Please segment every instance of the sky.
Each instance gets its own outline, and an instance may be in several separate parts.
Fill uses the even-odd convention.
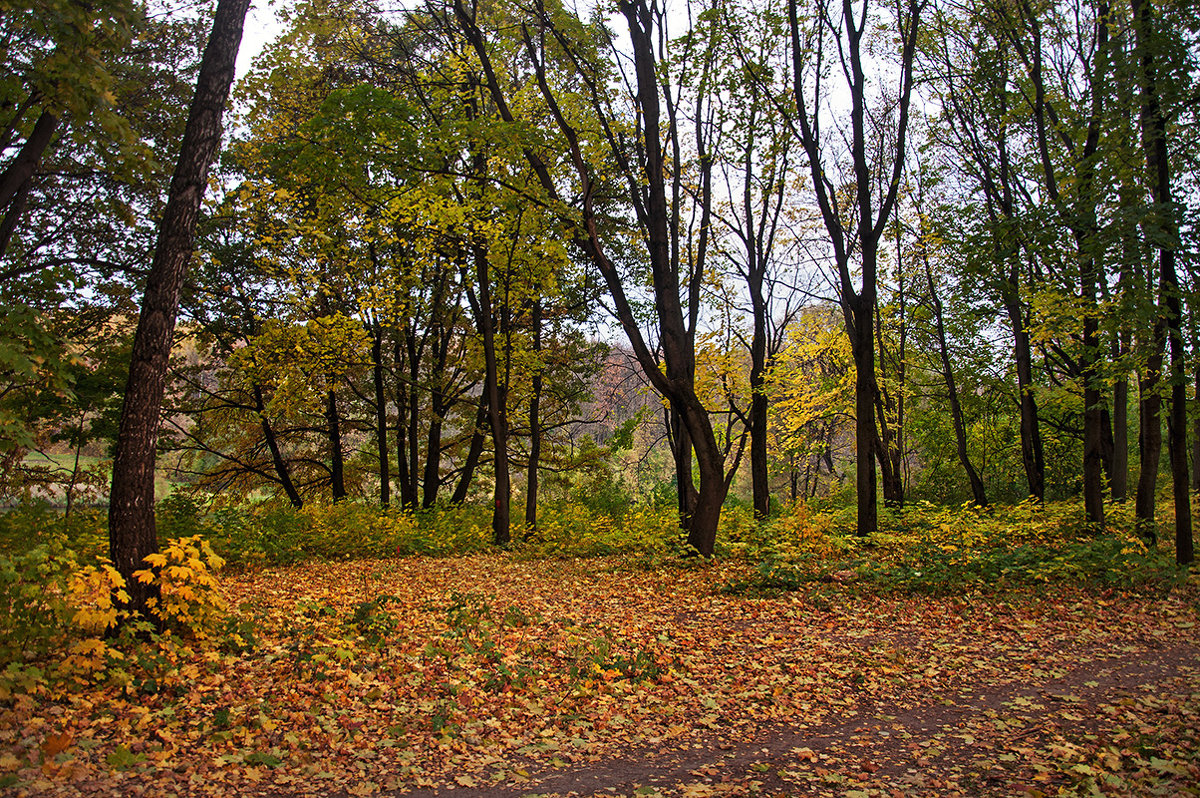
[[[247,16],[242,41],[237,60],[236,73],[238,79],[244,76],[249,70],[255,57],[279,34],[282,28],[276,18],[276,9],[280,4],[275,0],[255,0]]]

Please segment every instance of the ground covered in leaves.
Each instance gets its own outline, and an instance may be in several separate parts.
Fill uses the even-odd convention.
[[[0,785],[11,795],[457,795],[913,795],[1200,794],[1200,674],[1196,577],[1167,589],[1130,591],[1050,582],[996,590],[971,588],[932,597],[864,583],[850,570],[752,598],[753,569],[742,563],[639,562],[636,558],[526,559],[510,554],[309,564],[224,574],[222,588],[235,612],[219,641],[162,648],[133,678],[14,695],[0,705]]]

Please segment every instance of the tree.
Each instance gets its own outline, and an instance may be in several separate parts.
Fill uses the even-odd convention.
[[[659,73],[662,12],[656,4],[633,0],[618,6],[629,30],[634,76],[629,92],[635,137],[626,139],[624,118],[610,105],[608,70],[598,62],[595,48],[608,40],[551,4],[535,3],[533,20],[520,26],[521,43],[541,101],[557,132],[578,203],[567,207],[544,150],[526,146],[522,150],[544,194],[540,201],[558,210],[572,239],[604,279],[616,315],[648,380],[668,401],[682,431],[674,447],[682,501],[690,483],[690,467],[684,468],[682,453],[693,447],[699,472],[699,485],[694,506],[684,519],[690,544],[706,557],[713,554],[721,507],[728,489],[722,453],[707,410],[695,391],[695,318],[698,311],[698,279],[705,246],[699,244],[692,260],[684,262],[679,244],[685,232],[687,213],[681,202],[681,176],[671,170],[677,162],[679,126],[674,123],[674,99]],[[595,158],[602,151],[626,189],[621,198],[632,208],[652,285],[653,317],[658,329],[662,366],[644,335],[628,291],[633,287],[614,259],[601,210],[603,180]],[[518,122],[509,96],[499,82],[478,8],[456,0],[449,11],[477,56],[499,116],[509,126]],[[552,70],[563,64],[572,69],[581,92],[559,88]],[[564,101],[580,95],[591,116],[585,141],[576,108]],[[685,283],[685,268],[694,281]],[[686,290],[687,304],[680,297]]]
[[[156,617],[150,606],[153,590],[133,577],[146,556],[157,551],[154,511],[155,446],[181,288],[193,247],[195,228],[211,165],[219,148],[222,134],[221,119],[234,75],[234,67],[250,0],[219,0],[209,41],[203,57],[178,162],[171,183],[135,335],[114,460],[109,510],[109,543],[111,560],[128,585],[129,608],[148,617]]]
[[[747,422],[750,436],[750,464],[753,506],[757,518],[766,519],[770,510],[768,377],[773,363],[784,345],[787,327],[799,313],[795,290],[787,291],[782,273],[785,259],[796,256],[797,242],[804,232],[801,212],[792,205],[795,192],[794,138],[778,108],[786,106],[788,89],[786,51],[782,46],[778,18],[759,8],[719,5],[701,32],[713,40],[708,46],[729,54],[718,61],[712,81],[720,87],[708,104],[716,106],[721,137],[712,147],[713,170],[725,179],[716,181],[729,190],[713,215],[726,234],[718,237],[717,248],[745,283],[752,332],[745,344],[750,356],[750,397]],[[720,241],[727,236],[732,244]]]
[[[1176,267],[1179,227],[1172,189],[1168,136],[1162,94],[1161,54],[1156,52],[1161,23],[1147,0],[1131,0],[1135,33],[1135,51],[1140,68],[1140,120],[1148,186],[1154,210],[1146,223],[1147,235],[1158,251],[1160,324],[1165,325],[1170,354],[1170,406],[1168,418],[1168,444],[1175,504],[1176,559],[1179,564],[1190,564],[1194,559],[1191,500],[1187,458],[1187,398],[1180,284]],[[1156,414],[1152,414],[1143,424],[1161,424]],[[1139,489],[1139,509],[1142,509],[1142,493]],[[1149,520],[1153,521],[1153,507],[1151,503]]]
[[[788,0],[794,82],[793,95],[797,133],[808,157],[816,202],[828,234],[837,276],[839,297],[857,374],[855,382],[857,534],[865,536],[877,531],[877,493],[875,463],[877,448],[876,404],[879,393],[875,370],[874,334],[880,242],[896,202],[904,167],[919,20],[925,5],[921,0],[911,0],[892,9],[890,21],[901,44],[895,92],[880,99],[887,130],[870,126],[877,114],[868,114],[868,78],[864,68],[866,33],[874,31],[875,17],[865,1],[859,9],[851,0],[844,0],[838,12],[828,0],[819,4],[809,29],[803,29],[797,0]],[[828,100],[824,81],[830,68],[825,59],[829,50],[833,50],[833,69],[840,70],[850,97],[848,143],[849,173],[841,174],[842,154],[832,151],[822,122],[828,111],[820,106]],[[872,136],[886,136],[891,142],[883,161],[873,162]],[[860,287],[854,285],[855,264],[861,272]],[[832,181],[843,176],[850,188]]]
[[[64,120],[83,127],[92,114],[101,119],[107,133],[120,144],[133,144],[128,128],[114,108],[112,64],[116,55],[129,44],[142,15],[128,0],[111,0],[95,4],[83,4],[62,0],[28,5],[17,3],[4,10],[0,54],[7,66],[7,77],[0,85],[0,107],[4,107],[4,128],[0,136],[0,152],[5,162],[0,174],[0,255],[4,254],[24,212],[34,176],[43,156],[61,130]],[[2,275],[8,279],[26,270],[20,267]]]

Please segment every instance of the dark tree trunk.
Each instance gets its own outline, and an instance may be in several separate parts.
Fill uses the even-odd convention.
[[[420,435],[421,402],[420,389],[420,362],[424,347],[418,346],[416,332],[410,329],[406,337],[408,372],[408,394],[409,398],[407,419],[407,480],[402,487],[402,499],[405,507],[415,509],[418,505],[418,483],[420,471],[419,445]]]
[[[1173,199],[1166,125],[1160,103],[1157,68],[1151,43],[1157,25],[1152,6],[1143,0],[1133,0],[1131,6],[1135,19],[1136,45],[1140,56],[1142,100],[1140,118],[1148,177],[1154,202],[1162,219],[1158,246],[1159,262],[1159,305],[1170,353],[1170,403],[1168,415],[1168,446],[1174,495],[1176,559],[1179,564],[1190,564],[1194,559],[1193,528],[1187,454],[1186,379],[1180,289],[1176,267],[1179,228],[1176,216],[1178,212]]]
[[[1113,394],[1112,439],[1113,448],[1111,482],[1111,497],[1114,502],[1124,502],[1128,497],[1129,455],[1128,427],[1128,378],[1122,377],[1115,382]],[[1115,360],[1119,361],[1119,355]]]
[[[902,469],[904,413],[905,348],[904,307],[904,286],[901,278],[900,290],[901,331],[898,357],[893,360],[898,380],[898,391],[894,401],[888,391],[877,383],[875,408],[880,436],[876,441],[876,450],[881,476],[881,484],[885,507],[902,508],[904,503],[904,489]],[[875,305],[875,331],[880,369],[888,362],[879,307]],[[891,426],[887,412],[894,409],[896,413],[896,426]]]
[[[1139,535],[1153,545],[1157,540],[1156,503],[1157,482],[1162,445],[1161,398],[1158,391],[1162,365],[1163,325],[1160,319],[1154,326],[1152,350],[1139,381],[1140,420],[1139,425],[1139,475],[1135,501],[1135,524]]]
[[[253,388],[256,410],[259,416],[265,440],[272,459],[272,463],[278,479],[291,504],[298,509],[303,506],[303,501],[295,486],[285,459],[282,455],[275,432],[266,415],[266,408],[261,386],[255,382]]]
[[[1200,413],[1196,413],[1193,426],[1192,479],[1192,489],[1200,495]],[[1194,404],[1200,408],[1200,365],[1195,376],[1194,395]],[[1194,344],[1194,351],[1200,351],[1200,344]]]
[[[59,123],[57,115],[45,109],[40,115],[26,141],[12,161],[0,175],[0,209],[7,209],[22,187],[26,185],[36,170],[46,149],[52,140]],[[218,145],[220,123],[218,118]]]
[[[533,337],[533,351],[535,355],[535,362],[529,408],[530,445],[527,478],[525,521],[529,530],[535,530],[537,526],[537,515],[539,480],[539,471],[542,443],[542,433],[540,419],[540,403],[543,386],[542,368],[540,362],[542,347],[542,306],[540,298],[534,300],[531,312],[531,322]]]
[[[422,496],[422,506],[426,508],[432,507],[436,502],[441,483],[441,439],[444,421],[450,406],[446,392],[445,376],[452,333],[442,327],[441,323],[435,323],[434,377],[431,389],[431,415],[426,444],[426,459],[423,477]]]
[[[5,210],[3,218],[0,222],[0,258],[4,255],[26,207],[33,182],[32,177],[23,183]],[[30,265],[14,267],[0,274],[0,280],[12,279],[37,267]]]
[[[1111,486],[1114,478],[1115,458],[1115,441],[1112,422],[1112,416],[1107,402],[1102,397],[1100,409],[1101,455],[1104,479],[1109,486],[1111,496]]]
[[[594,202],[598,198],[592,165],[584,155],[578,134],[564,113],[548,78],[537,38],[525,27],[521,31],[538,89],[566,142],[568,159],[581,186],[582,214],[574,222],[574,242],[594,264],[605,280],[618,318],[639,363],[655,390],[665,397],[687,431],[697,456],[701,482],[689,532],[689,542],[704,556],[713,554],[721,505],[728,489],[724,476],[724,459],[707,412],[695,393],[692,343],[680,298],[679,262],[672,255],[672,228],[677,232],[683,212],[667,203],[665,180],[671,168],[662,145],[661,94],[655,54],[658,5],[640,0],[623,0],[617,5],[628,24],[636,89],[637,123],[642,142],[633,152],[608,128],[609,153],[629,187],[628,199],[635,205],[639,225],[645,233],[665,375],[643,335],[641,324],[627,295],[620,270],[607,255]],[[493,68],[483,35],[468,5],[455,1],[453,11],[461,30],[480,59],[490,93],[502,118],[511,123],[516,120]],[[523,152],[542,189],[553,199],[560,200],[557,182],[538,153],[528,149]],[[579,75],[598,102],[603,88],[590,81],[595,76]],[[549,16],[540,15],[538,22],[551,27]],[[677,125],[667,135],[678,135]]]
[[[410,403],[410,394],[409,385],[404,374],[406,361],[404,357],[405,349],[402,337],[408,333],[397,328],[393,348],[393,359],[395,366],[395,399],[397,407],[397,418],[395,439],[397,479],[399,485],[401,505],[407,509],[415,509],[415,493],[412,489],[413,478],[409,471],[407,425]]]
[[[751,392],[750,415],[750,459],[754,515],[758,520],[766,520],[770,513],[770,496],[768,442],[768,398],[766,390],[766,376],[767,368],[765,338],[765,318],[762,325],[764,329],[760,332],[759,321],[756,314],[754,335],[751,344],[751,365],[750,380]]]
[[[677,505],[681,526],[685,529],[690,529],[691,522],[698,500],[698,493],[694,483],[693,468],[693,450],[688,430],[681,414],[673,406],[666,409],[666,420],[674,465],[676,485]]]
[[[377,323],[373,330],[372,350],[376,424],[376,434],[379,468],[380,504],[385,508],[390,505],[390,482],[387,409],[385,397],[384,370],[382,358],[383,336],[383,327]]]
[[[1104,449],[1103,397],[1099,389],[1098,380],[1099,356],[1098,321],[1094,314],[1089,313],[1083,320],[1083,354],[1080,359],[1082,378],[1084,382],[1084,439],[1083,484],[1085,513],[1088,523],[1098,530],[1102,530],[1105,523],[1104,492]],[[1083,296],[1086,301],[1095,304],[1095,275],[1093,269],[1089,269],[1085,278]]]
[[[1011,269],[1002,294],[1014,340],[1014,359],[1017,373],[1020,413],[1020,434],[1023,465],[1027,480],[1028,495],[1040,502],[1045,500],[1045,460],[1036,400],[1034,395],[1033,362],[1029,336],[1025,322],[1024,310],[1020,301],[1016,266]]]
[[[467,454],[457,486],[451,500],[455,504],[462,504],[467,498],[474,473],[481,458],[485,440],[485,427],[488,423],[489,415],[487,397],[483,395],[480,399]]]
[[[967,475],[971,489],[973,503],[978,507],[984,507],[988,505],[984,483],[971,461],[969,455],[965,423],[955,377],[949,355],[944,323],[943,307],[933,276],[931,266],[927,257],[923,257],[939,346],[939,353],[943,379],[946,385],[956,440],[956,449],[960,463]],[[922,250],[923,256],[928,255]]]
[[[476,243],[473,248],[479,301],[473,303],[479,329],[482,335],[485,364],[485,380],[484,391],[487,397],[488,419],[493,441],[494,476],[493,541],[498,546],[508,545],[511,540],[511,490],[507,446],[508,430],[505,389],[499,379],[487,248],[485,243]]]
[[[432,397],[432,413],[426,439],[426,458],[423,475],[421,506],[429,509],[436,503],[441,481],[441,439],[444,414],[446,410],[441,392],[434,390]]]
[[[885,169],[886,188],[876,194],[874,187],[880,183],[879,164],[871,164],[868,148],[868,80],[863,68],[864,35],[871,26],[865,3],[856,21],[852,2],[844,2],[840,19],[829,16],[825,7],[818,7],[819,25],[835,34],[850,100],[850,130],[840,132],[849,145],[848,160],[852,164],[855,218],[846,217],[827,170],[829,163],[821,128],[804,89],[804,70],[813,58],[818,59],[812,71],[823,76],[824,30],[820,34],[815,55],[801,36],[798,0],[788,0],[788,16],[794,84],[793,93],[799,137],[808,156],[813,188],[837,266],[838,292],[856,369],[855,408],[857,535],[868,536],[878,528],[875,443],[879,435],[874,414],[878,388],[875,371],[874,315],[877,298],[878,246],[896,202],[904,167],[919,17],[925,4],[912,0],[897,10],[897,30],[902,46],[896,109],[896,138]],[[861,290],[855,290],[851,260],[856,253],[861,271]]]
[[[1056,136],[1053,103],[1048,97],[1043,71],[1041,19],[1026,7],[1022,8],[1031,36],[1031,57],[1028,61],[1029,77],[1033,91],[1032,106],[1038,156],[1041,163],[1047,197],[1074,238],[1079,266],[1079,297],[1083,305],[1082,351],[1079,360],[1078,378],[1082,381],[1084,409],[1083,494],[1087,523],[1096,530],[1102,530],[1105,524],[1104,491],[1102,396],[1100,389],[1101,352],[1099,338],[1097,290],[1104,276],[1094,250],[1099,237],[1095,183],[1096,157],[1099,149],[1111,59],[1109,3],[1100,0],[1095,23],[1096,51],[1086,77],[1091,95],[1084,145],[1072,153],[1071,165],[1075,172],[1063,186],[1069,193],[1065,198],[1061,192],[1056,164],[1050,153],[1050,137]]]
[[[210,166],[219,149],[222,132],[221,119],[235,71],[235,63],[249,0],[219,0],[209,41],[205,49],[176,168],[171,183],[146,286],[132,350],[130,368],[116,444],[109,512],[109,540],[111,561],[126,581],[130,610],[152,617],[148,602],[154,591],[131,576],[143,566],[143,558],[157,550],[154,504],[155,449],[181,286],[193,248],[195,229]]]
[[[327,391],[325,416],[327,424],[327,433],[330,449],[330,459],[331,498],[334,503],[341,501],[347,497],[344,476],[344,456],[341,432],[341,422],[335,390],[331,388]]]
[[[874,417],[876,396],[873,331],[874,286],[872,284],[870,301],[863,295],[843,297],[843,303],[847,305],[847,325],[856,372],[855,391],[856,492],[858,513],[855,532],[862,538],[873,533],[878,529],[878,508],[875,445],[878,435]],[[864,276],[864,290],[868,286]]]

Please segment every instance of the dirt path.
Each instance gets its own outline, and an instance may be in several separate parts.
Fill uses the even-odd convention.
[[[1056,679],[1016,679],[1004,684],[962,683],[957,691],[905,703],[859,703],[813,727],[761,726],[750,738],[730,739],[709,733],[688,737],[666,750],[648,747],[587,766],[531,772],[527,783],[485,788],[455,786],[398,793],[394,795],[516,798],[520,796],[663,795],[835,795],[856,798],[872,795],[1054,795],[1062,786],[1092,784],[1115,793],[1200,794],[1200,770],[1194,745],[1200,722],[1200,646],[1190,643],[1163,647],[1151,641],[1085,662]]]

